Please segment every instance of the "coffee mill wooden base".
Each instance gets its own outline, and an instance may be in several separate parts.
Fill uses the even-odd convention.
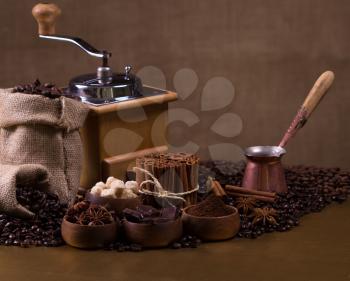
[[[135,159],[154,152],[163,152],[167,150],[165,138],[168,113],[168,103],[177,99],[177,94],[173,92],[168,91],[163,94],[135,99],[113,104],[98,106],[90,106],[91,111],[81,132],[81,136],[83,141],[84,159],[81,180],[81,187],[89,189],[98,181],[105,181],[107,177],[112,176],[121,179],[125,179],[126,171],[134,166]]]

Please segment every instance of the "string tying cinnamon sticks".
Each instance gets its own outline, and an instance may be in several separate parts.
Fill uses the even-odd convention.
[[[158,197],[174,199],[178,199],[183,201],[186,202],[186,200],[181,196],[184,196],[192,193],[198,191],[199,187],[198,185],[196,188],[189,191],[176,193],[170,192],[164,189],[162,185],[160,183],[155,176],[148,171],[144,169],[136,167],[133,168],[134,172],[135,172],[139,171],[145,174],[151,178],[150,180],[146,180],[142,182],[141,182],[139,191],[141,194],[150,195]],[[149,189],[145,189],[143,185],[150,184],[151,184],[155,187],[155,191],[150,191]]]
[[[149,171],[157,179],[164,190],[176,194],[185,193],[184,198],[187,205],[196,203],[197,199],[197,192],[193,192],[198,190],[198,174],[199,158],[193,154],[183,153],[153,153],[155,154],[150,154],[136,160],[136,167]],[[136,169],[136,179],[139,185],[145,180],[151,180],[149,175]],[[153,192],[157,192],[154,185],[149,181],[144,184],[146,189]]]

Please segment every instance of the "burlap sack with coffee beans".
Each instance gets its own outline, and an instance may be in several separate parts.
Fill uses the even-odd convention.
[[[0,90],[0,210],[14,215],[23,217],[33,215],[24,206],[20,206],[16,199],[16,186],[20,184],[31,184],[35,187],[43,186],[47,182],[47,189],[57,195],[63,203],[72,203],[78,190],[82,161],[82,145],[78,129],[84,124],[88,111],[88,107],[77,101],[63,97],[52,99],[41,96],[21,93],[11,93],[12,89]]]

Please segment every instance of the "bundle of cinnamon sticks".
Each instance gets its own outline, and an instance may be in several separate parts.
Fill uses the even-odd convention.
[[[214,194],[220,197],[226,196],[227,195],[235,197],[248,197],[253,198],[259,201],[268,202],[274,202],[276,198],[276,193],[270,192],[253,190],[236,186],[228,185],[226,185],[224,189],[219,182],[214,180],[212,182],[212,190]]]
[[[141,158],[136,158],[136,166],[150,172],[160,183],[164,189],[170,192],[177,193],[187,192],[197,188],[198,182],[198,177],[199,159],[196,155],[185,153],[154,153]],[[197,192],[195,191],[184,196],[184,198],[188,204],[195,204],[197,200]],[[136,180],[138,184],[146,180],[150,180],[150,177],[141,171],[136,171]],[[146,187],[149,190],[154,191],[153,185],[147,182]]]

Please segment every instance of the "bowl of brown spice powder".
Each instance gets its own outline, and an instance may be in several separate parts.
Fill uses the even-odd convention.
[[[214,195],[210,195],[199,204],[190,206],[184,209],[182,218],[185,231],[190,234],[195,236],[204,241],[213,241],[226,240],[234,237],[238,232],[240,228],[240,219],[238,211],[236,208],[226,205],[220,198]]]

